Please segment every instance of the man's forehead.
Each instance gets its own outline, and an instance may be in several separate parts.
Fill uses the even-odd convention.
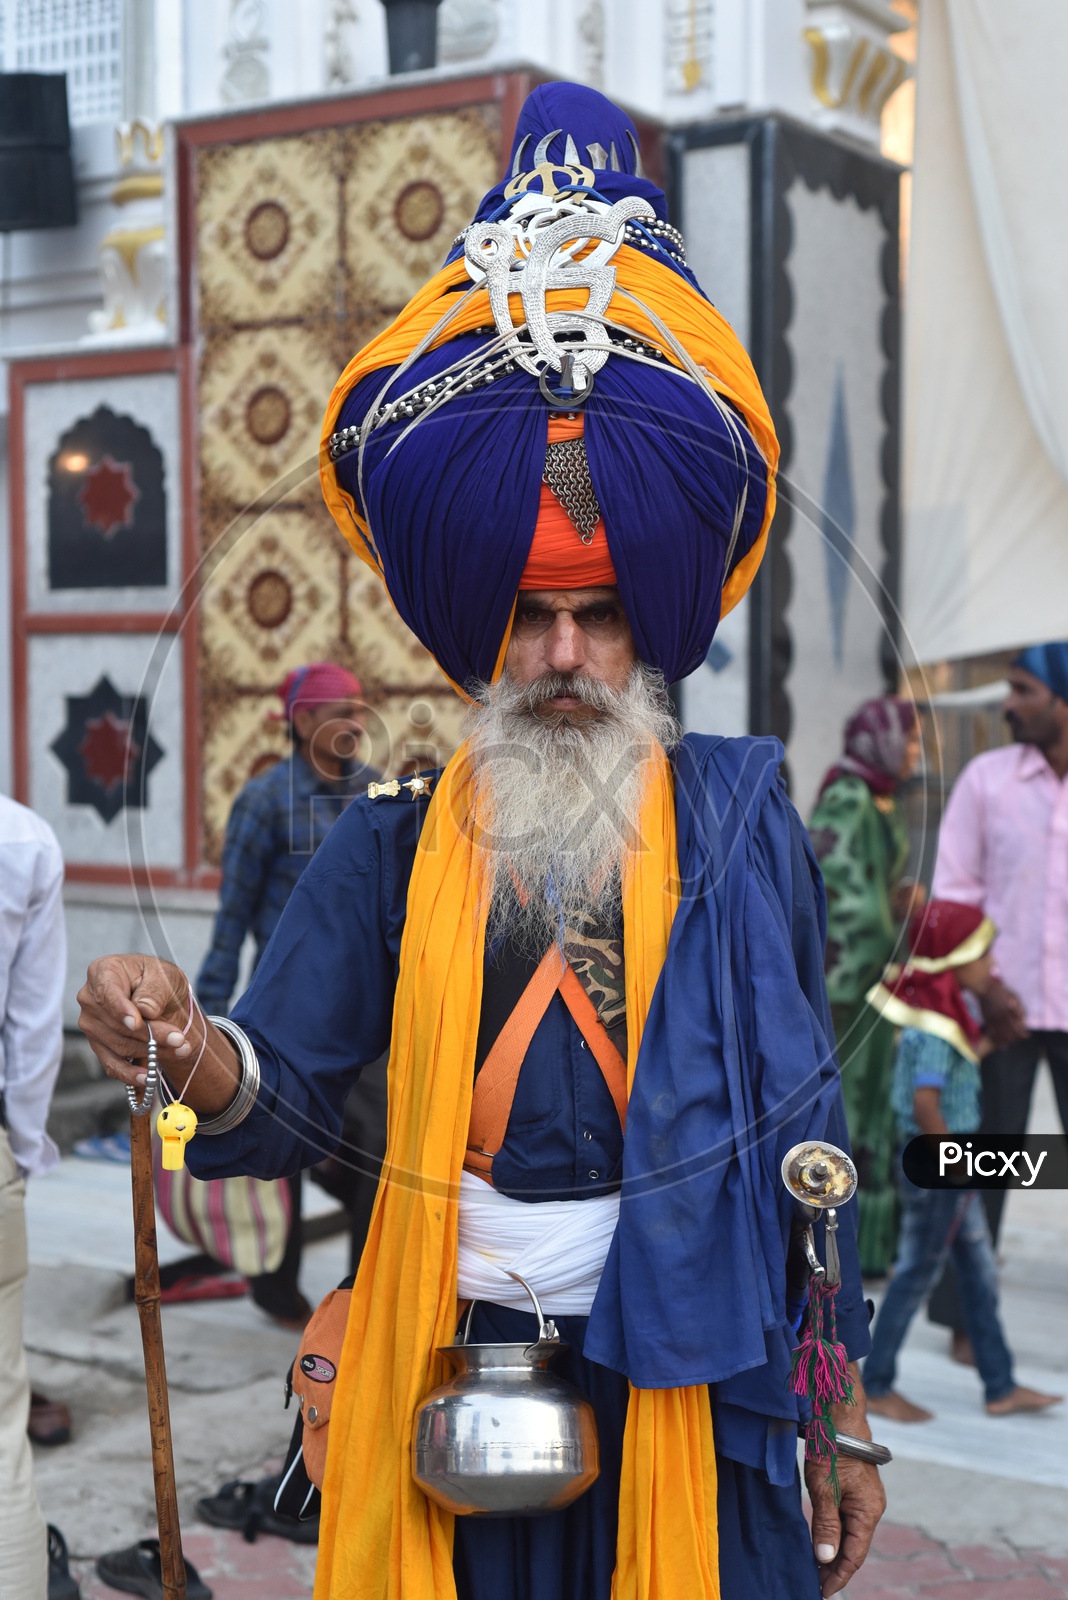
[[[1011,687],[1031,692],[1037,691],[1052,692],[1044,681],[1023,667],[1013,666],[1008,669],[1008,680]]]
[[[342,716],[356,713],[360,708],[358,700],[354,697],[343,697],[330,701],[316,701],[307,708],[323,714]],[[301,705],[298,700],[297,709]]]
[[[600,586],[590,588],[563,590],[520,590],[518,600],[527,605],[533,604],[551,609],[566,610],[576,610],[607,601],[618,601],[619,595],[618,589],[613,586]]]

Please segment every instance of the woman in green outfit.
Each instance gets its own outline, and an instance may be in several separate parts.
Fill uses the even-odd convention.
[[[865,702],[846,725],[843,757],[827,772],[810,825],[811,838],[823,872],[827,895],[826,973],[840,1063],[849,1131],[860,1178],[858,1228],[862,1271],[874,1277],[886,1274],[897,1244],[897,1203],[892,1168],[896,1131],[890,1100],[895,1029],[867,1005],[864,997],[892,959],[901,924],[923,900],[923,887],[902,878],[908,854],[907,826],[895,789],[916,770],[921,754],[921,726],[914,705],[895,696]]]

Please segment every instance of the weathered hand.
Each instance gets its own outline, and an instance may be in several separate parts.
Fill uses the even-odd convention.
[[[841,1488],[840,1505],[836,1507],[825,1461],[805,1461],[805,1480],[812,1506],[812,1537],[818,1563],[822,1595],[829,1598],[844,1589],[866,1558],[876,1526],[886,1508],[886,1498],[878,1469],[872,1465],[839,1455],[838,1471]]]
[[[1018,996],[999,979],[994,978],[980,999],[985,1031],[995,1049],[1000,1049],[1026,1037],[1029,1031],[1025,1019],[1023,1006]]]
[[[188,1035],[182,1035],[189,1015],[189,981],[175,964],[151,956],[127,954],[99,958],[90,964],[85,983],[77,996],[81,1009],[78,1023],[107,1074],[128,1084],[143,1084],[145,1077],[149,1024],[161,1052],[161,1064],[184,1061],[200,1043],[197,1017]]]

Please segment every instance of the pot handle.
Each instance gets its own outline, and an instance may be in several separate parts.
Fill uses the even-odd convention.
[[[520,1274],[509,1269],[507,1274],[523,1286],[532,1301],[539,1323],[539,1342],[545,1340],[555,1340],[559,1337],[554,1320],[546,1318],[534,1289]]]

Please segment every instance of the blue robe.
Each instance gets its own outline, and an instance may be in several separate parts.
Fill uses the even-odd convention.
[[[534,1523],[465,1521],[457,1534],[457,1571],[462,1600],[608,1600],[614,1545],[615,1497],[627,1378],[646,1387],[709,1383],[720,1477],[722,1600],[814,1600],[820,1589],[797,1490],[796,1447],[802,1404],[788,1391],[789,1356],[802,1306],[803,1282],[789,1269],[792,1208],[777,1171],[784,1149],[806,1137],[847,1143],[823,974],[824,919],[820,874],[800,822],[780,783],[778,741],[687,737],[674,758],[682,897],[643,1037],[623,1143],[610,1097],[562,1002],[554,1000],[524,1059],[505,1142],[493,1166],[498,1187],[523,1199],[589,1195],[620,1182],[626,1202],[590,1319],[566,1319],[571,1375],[595,1402],[607,1464],[598,1485],[571,1509]],[[232,1013],[258,1050],[263,1084],[254,1112],[232,1133],[189,1146],[189,1166],[200,1177],[246,1170],[269,1178],[306,1166],[337,1147],[345,1098],[359,1071],[387,1048],[409,880],[425,806],[404,798],[351,804],[301,878],[248,990]],[[852,1360],[870,1348],[850,1207],[839,1235],[843,1266],[838,1329]],[[480,1306],[474,1338],[493,1334],[526,1314]]]

